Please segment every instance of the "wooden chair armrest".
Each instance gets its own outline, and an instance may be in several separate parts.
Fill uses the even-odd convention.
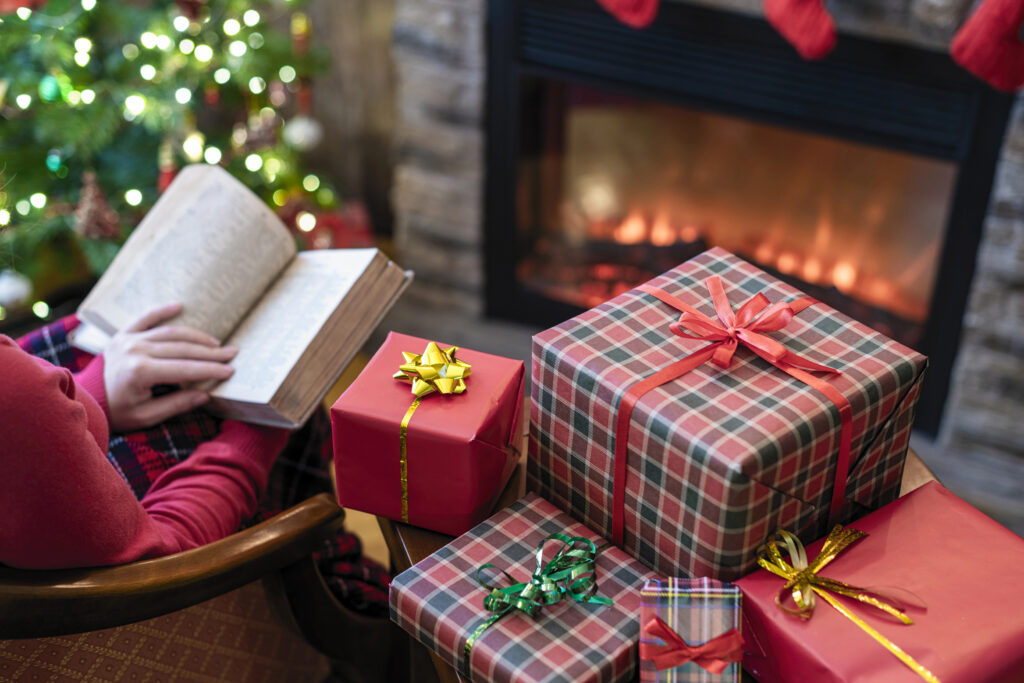
[[[0,567],[0,639],[45,637],[103,629],[152,618],[196,604],[244,585],[291,564],[308,555],[343,523],[344,513],[329,494],[323,493],[311,498],[257,525],[205,546],[164,557],[112,567],[57,570],[22,570]]]

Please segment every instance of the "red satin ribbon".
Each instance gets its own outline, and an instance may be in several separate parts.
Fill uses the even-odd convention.
[[[626,464],[630,418],[636,403],[649,391],[683,375],[708,361],[722,368],[728,368],[738,346],[742,344],[776,367],[820,392],[838,408],[841,422],[840,442],[835,479],[829,514],[830,525],[837,523],[842,509],[849,467],[852,436],[852,409],[846,398],[831,385],[809,372],[839,374],[838,370],[808,360],[787,349],[781,343],[761,333],[783,329],[795,315],[816,302],[808,296],[793,301],[770,304],[763,294],[754,295],[734,313],[719,278],[713,275],[705,281],[718,317],[715,321],[671,294],[649,285],[642,285],[638,288],[682,312],[680,319],[669,326],[673,333],[691,339],[708,340],[710,344],[631,386],[622,397],[616,419],[613,485],[612,542],[620,547],[623,543],[624,528]]]
[[[741,661],[743,656],[743,638],[739,631],[734,628],[727,631],[701,645],[691,646],[660,618],[654,616],[645,626],[646,636],[662,639],[667,645],[655,645],[641,641],[639,653],[641,659],[650,660],[658,671],[674,668],[691,661],[713,674],[720,674],[730,663]]]

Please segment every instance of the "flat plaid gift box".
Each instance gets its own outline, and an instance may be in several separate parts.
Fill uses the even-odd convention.
[[[731,631],[740,632],[742,592],[736,586],[711,579],[651,578],[643,585],[640,615],[640,681],[645,682],[678,683],[740,683],[741,669],[738,658],[722,656],[731,649],[738,657],[742,657],[742,638]],[[682,649],[693,650],[683,663],[675,664],[672,660],[674,641],[683,643]],[[714,660],[720,660],[725,669],[715,672]],[[659,658],[672,667],[659,669],[663,663]],[[725,645],[726,640],[734,645]]]
[[[717,247],[648,282],[533,338],[531,422],[527,486],[663,575],[690,575],[732,580],[754,568],[756,549],[775,528],[793,529],[806,542],[823,535],[830,521],[843,521],[897,498],[914,411],[926,364],[925,357],[822,304],[809,305],[800,292]],[[692,359],[707,361],[661,383]],[[734,349],[729,367],[727,359],[719,355]]]
[[[555,604],[544,605],[533,618],[515,609],[478,635],[470,652],[470,677],[475,681],[611,682],[632,680],[635,676],[640,589],[650,571],[612,546],[597,553],[596,568],[597,595],[612,600],[612,605],[582,604],[566,598]],[[537,547],[550,533],[589,538],[599,546],[605,542],[537,495],[529,494],[393,579],[390,591],[391,619],[465,675],[464,652],[467,641],[491,615],[482,605],[488,593],[476,580],[478,568],[489,563],[509,573],[516,581],[528,581],[536,566]]]

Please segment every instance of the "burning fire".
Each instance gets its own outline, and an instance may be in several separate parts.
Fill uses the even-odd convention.
[[[823,214],[815,231],[814,237],[803,251],[777,245],[771,238],[762,240],[751,249],[746,249],[741,245],[721,245],[727,248],[751,255],[754,261],[787,275],[792,275],[812,284],[834,288],[845,294],[914,320],[923,320],[927,314],[925,303],[907,298],[902,282],[892,282],[876,275],[862,265],[859,249],[847,249],[842,258],[830,257],[835,251],[831,221],[827,215]],[[624,245],[650,244],[655,247],[668,247],[681,243],[693,244],[704,236],[705,231],[692,224],[682,224],[666,212],[657,213],[652,219],[640,209],[634,209],[618,224],[611,227],[610,235],[614,242]],[[601,291],[583,291],[590,299],[603,300],[628,288],[625,284],[614,286],[603,284]],[[613,274],[601,272],[598,279],[615,282]],[[784,233],[784,225],[767,230],[771,235]],[[922,266],[915,262],[909,269],[920,270]],[[925,254],[918,261],[928,262]]]
[[[665,213],[660,213],[651,221],[639,210],[632,210],[612,232],[612,237],[615,242],[628,245],[644,243],[648,243],[660,247],[666,247],[680,242],[689,243],[695,242],[701,237],[701,232],[697,226],[688,224],[680,227],[672,217]]]
[[[648,228],[642,214],[638,211],[634,211],[628,215],[626,219],[615,229],[613,234],[616,242],[623,244],[638,244],[644,241],[648,234]]]
[[[900,282],[894,282],[875,275],[858,260],[847,258],[836,260],[829,259],[825,250],[815,251],[812,244],[810,252],[803,254],[790,250],[780,250],[768,241],[759,243],[750,253],[755,261],[784,274],[796,276],[809,283],[826,287],[833,287],[843,293],[865,302],[894,312],[912,320],[922,320],[928,315],[924,302],[916,301],[905,295]]]

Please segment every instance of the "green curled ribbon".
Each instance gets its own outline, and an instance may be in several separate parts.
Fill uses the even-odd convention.
[[[481,634],[501,618],[514,611],[518,610],[534,618],[542,606],[558,603],[564,596],[578,602],[608,605],[614,604],[611,599],[597,595],[597,585],[595,564],[597,556],[604,547],[599,548],[589,539],[555,533],[547,536],[539,544],[536,551],[536,569],[528,582],[516,582],[513,577],[493,564],[488,563],[477,569],[475,580],[491,593],[484,598],[483,605],[493,615],[477,627],[467,640],[464,649],[464,671],[469,676],[471,650]],[[512,585],[500,589],[481,578],[482,573],[493,568],[501,572]],[[561,545],[553,558],[545,564],[543,559],[544,547],[550,541],[560,541]]]

